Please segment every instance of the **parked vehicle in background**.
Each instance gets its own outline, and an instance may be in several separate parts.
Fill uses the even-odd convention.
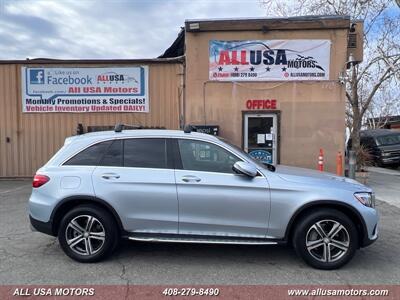
[[[367,130],[361,131],[360,136],[360,143],[368,150],[375,165],[381,166],[400,167],[400,132],[395,130],[385,129],[374,129],[372,130]]]
[[[187,131],[157,130],[122,130],[117,126],[115,131],[91,133],[67,138],[65,144],[47,164],[38,170],[33,182],[33,190],[29,202],[29,213],[32,226],[39,231],[58,237],[61,247],[68,256],[80,262],[94,262],[105,258],[117,247],[120,237],[141,241],[260,245],[279,244],[292,244],[300,257],[313,267],[324,269],[333,269],[341,267],[351,259],[358,248],[368,246],[378,238],[378,220],[373,191],[353,180],[328,173],[292,167],[267,165],[255,160],[240,149],[214,136]]]

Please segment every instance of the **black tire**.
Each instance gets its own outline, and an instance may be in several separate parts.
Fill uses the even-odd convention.
[[[117,225],[111,214],[102,208],[94,205],[82,205],[74,208],[65,215],[61,221],[58,233],[58,239],[61,247],[67,256],[79,262],[88,263],[97,262],[104,259],[112,253],[117,247],[120,239]],[[86,225],[85,220],[92,220],[92,228],[86,231]],[[71,244],[77,243],[72,250],[67,242],[75,239]],[[75,227],[76,223],[80,227]],[[85,229],[82,231],[76,229]],[[73,224],[70,222],[74,220]]]
[[[330,270],[339,268],[349,262],[354,255],[358,247],[358,232],[354,223],[343,213],[337,210],[325,208],[312,211],[296,223],[296,227],[293,236],[293,245],[297,254],[308,264],[313,267],[319,269]],[[341,228],[337,234],[329,237],[324,232],[330,233],[334,226],[337,229]],[[323,239],[321,234],[325,234]],[[335,246],[343,247],[341,249]],[[337,231],[333,230],[332,234]],[[310,250],[308,250],[307,245],[309,246]],[[321,233],[320,228],[323,229]],[[338,225],[339,223],[343,228]],[[342,245],[348,245],[347,247]]]

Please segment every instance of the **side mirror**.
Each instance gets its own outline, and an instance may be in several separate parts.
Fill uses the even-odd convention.
[[[276,171],[276,167],[274,165],[266,163],[263,163],[267,168],[269,171],[274,172]]]
[[[249,163],[241,161],[237,161],[233,166],[233,170],[238,173],[241,174],[243,174],[250,177],[255,177],[257,174],[258,173],[256,167],[253,165]]]

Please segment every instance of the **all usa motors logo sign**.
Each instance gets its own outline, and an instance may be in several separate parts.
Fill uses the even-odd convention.
[[[211,40],[209,43],[209,79],[221,81],[273,81],[314,80],[329,80],[330,47],[331,43],[330,40],[266,40],[230,41],[225,41]]]
[[[22,67],[21,71],[22,77],[22,104],[23,112],[75,112],[79,113],[86,112],[149,112],[148,85],[148,66],[139,66],[137,67],[93,68],[66,68]]]

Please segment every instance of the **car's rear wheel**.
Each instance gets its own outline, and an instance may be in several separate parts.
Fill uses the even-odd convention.
[[[293,237],[293,244],[298,255],[303,258],[305,262],[314,267],[320,269],[336,269],[346,264],[354,255],[358,246],[358,232],[353,222],[343,213],[334,209],[321,209],[314,211],[308,215],[304,216],[297,224]]]
[[[74,208],[65,215],[61,221],[58,233],[58,237],[61,247],[66,254],[73,259],[80,262],[95,262],[106,258],[114,250],[119,239],[117,227],[113,218],[107,211],[97,206],[84,205]]]

